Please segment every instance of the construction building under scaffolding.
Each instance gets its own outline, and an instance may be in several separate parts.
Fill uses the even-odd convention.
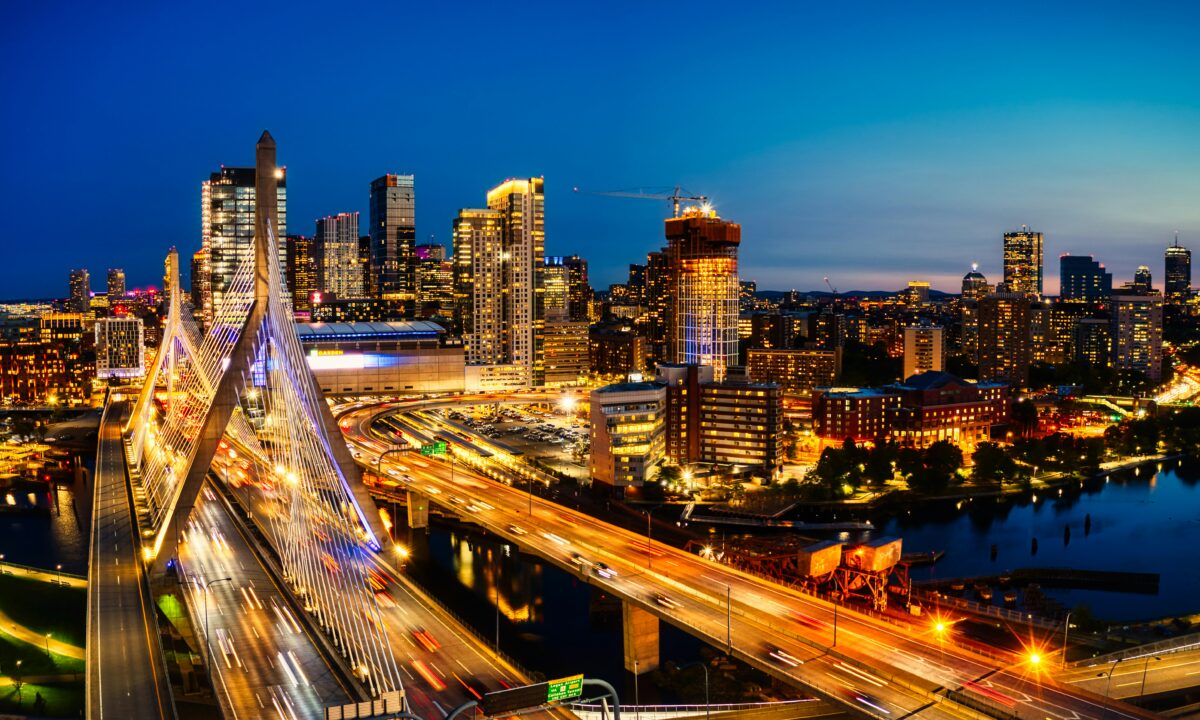
[[[902,540],[897,538],[878,538],[862,544],[848,545],[835,540],[817,541],[797,535],[782,535],[773,537],[746,538],[720,548],[693,542],[686,548],[709,558],[812,593],[832,596],[847,601],[856,598],[866,602],[879,612],[887,608],[889,594],[904,597],[906,605],[910,593],[909,564],[902,557]]]

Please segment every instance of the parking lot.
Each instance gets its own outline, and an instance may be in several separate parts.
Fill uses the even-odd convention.
[[[511,406],[480,405],[445,411],[446,418],[465,426],[481,436],[501,443],[560,472],[580,480],[588,479],[587,463],[589,436],[587,420],[557,411],[548,411],[545,406],[515,405]]]

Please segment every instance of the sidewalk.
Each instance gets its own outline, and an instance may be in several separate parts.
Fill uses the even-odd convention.
[[[87,578],[65,572],[49,571],[11,563],[0,560],[0,570],[3,574],[16,578],[33,580],[55,584],[63,584],[72,588],[87,589]]]
[[[48,646],[51,652],[80,661],[85,661],[85,653],[83,648],[60,641],[51,636],[48,640],[45,635],[35,632],[24,626],[16,623],[0,609],[0,632],[37,648],[44,648]]]

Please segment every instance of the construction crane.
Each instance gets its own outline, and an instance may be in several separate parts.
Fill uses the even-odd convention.
[[[829,288],[832,294],[836,297],[838,293],[837,289],[832,285],[829,277],[826,276],[823,278],[825,283]]]
[[[595,191],[585,191],[589,194],[612,197],[617,197],[663,201],[672,201],[673,217],[680,217],[681,201],[693,201],[707,207],[709,200],[707,196],[699,195],[695,196],[682,194],[688,191],[676,185],[672,194],[648,193],[641,189],[634,191],[611,191],[607,192]],[[580,188],[575,187],[573,192],[580,193]]]

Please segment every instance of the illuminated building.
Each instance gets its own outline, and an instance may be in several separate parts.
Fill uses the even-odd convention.
[[[942,327],[923,321],[920,325],[904,327],[904,338],[903,377],[908,378],[919,373],[944,370],[944,331]]]
[[[1043,291],[1043,233],[1029,230],[1027,226],[1022,226],[1022,230],[1004,234],[1003,253],[1003,279],[1006,292],[1040,297]]]
[[[1034,361],[1057,365],[1070,361],[1074,354],[1075,332],[1077,324],[1090,311],[1087,306],[1076,303],[1059,301],[1052,304],[1036,304],[1031,307],[1031,323],[1032,357]]]
[[[136,317],[106,317],[98,320],[95,326],[96,375],[99,380],[140,378],[145,376],[145,349],[143,323],[141,319]]]
[[[1060,299],[1064,301],[1097,303],[1107,301],[1112,293],[1112,275],[1104,269],[1104,265],[1094,260],[1092,256],[1074,256],[1065,254],[1060,257]]]
[[[318,290],[318,262],[316,245],[313,238],[300,235],[289,235],[286,239],[286,282],[292,298],[292,306],[295,311],[306,312],[312,309],[311,299],[314,292]]]
[[[739,284],[739,310],[743,312],[748,312],[754,310],[757,302],[757,286],[754,281],[742,280]]]
[[[90,276],[87,269],[70,270],[69,279],[69,293],[71,309],[77,312],[87,312],[90,308]]]
[[[676,363],[711,365],[718,380],[723,379],[728,368],[738,362],[738,308],[740,287],[738,278],[737,253],[740,242],[740,225],[720,219],[714,211],[694,207],[685,210],[682,216],[665,220],[669,269],[668,291],[672,306],[668,335],[669,357]]]
[[[1135,370],[1144,374],[1152,381],[1161,381],[1162,375],[1163,297],[1157,293],[1142,295],[1115,293],[1112,298],[1111,317],[1112,352],[1113,366],[1119,369]]]
[[[548,256],[544,258],[544,270],[548,273],[555,268],[563,268],[565,275],[568,314],[571,321],[580,322],[592,320],[590,309],[593,298],[593,292],[589,283],[588,264],[586,260],[576,255],[570,256]],[[561,271],[553,270],[556,274]],[[547,302],[551,301],[547,296]]]
[[[433,246],[441,249],[440,257],[433,256],[422,258],[419,254],[416,262],[417,302],[418,307],[427,310],[450,311],[454,304],[454,264],[446,260],[444,248],[440,246]]]
[[[1179,245],[1178,234],[1176,234],[1174,244],[1165,250],[1164,296],[1167,303],[1176,305],[1185,303],[1191,297],[1191,254],[1190,250]]]
[[[570,319],[569,271],[565,265],[549,262],[555,258],[548,258],[543,270],[544,297],[544,311],[546,322],[562,322]]]
[[[930,295],[931,284],[926,281],[909,281],[907,287],[907,303],[914,305],[921,305],[928,304]]]
[[[1135,271],[1133,280],[1124,284],[1123,289],[1128,294],[1144,296],[1149,295],[1154,292],[1152,281],[1152,274],[1148,266],[1144,265],[1140,265]]]
[[[987,282],[986,277],[977,271],[977,265],[972,265],[972,270],[963,276],[961,293],[963,300],[976,300],[989,293],[991,289]]]
[[[358,298],[366,296],[363,284],[363,274],[359,263],[358,240],[359,213],[353,212],[317,219],[315,240],[318,260],[318,290],[335,298]]]
[[[426,261],[444,261],[448,260],[445,245],[434,243],[416,245],[414,253],[417,260]]]
[[[747,368],[750,378],[756,382],[777,382],[789,393],[808,393],[815,387],[832,385],[840,372],[841,350],[803,349],[768,349],[752,348],[747,351]]]
[[[670,274],[668,257],[665,252],[653,252],[648,254],[645,274],[646,294],[646,312],[644,316],[644,328],[642,332],[648,343],[648,358],[653,365],[668,361],[668,328],[671,324],[672,300],[670,289]]]
[[[430,321],[403,321],[399,322],[370,322],[297,324],[296,329],[309,366],[323,392],[327,394],[411,393],[460,392],[465,389],[465,380],[463,347],[446,342],[444,328]]]
[[[327,300],[318,292],[313,292],[312,297],[310,319],[314,322],[362,322],[391,321],[404,319],[409,313],[410,302],[399,300],[391,300],[376,298],[355,298]]]
[[[593,480],[616,488],[639,487],[653,478],[654,472],[664,458],[666,419],[666,390],[664,386],[651,382],[613,384],[599,388],[590,392],[591,476]]]
[[[937,441],[947,441],[963,447],[970,447],[989,440],[994,428],[1008,422],[1009,388],[1006,384],[993,382],[968,382],[944,372],[926,372],[908,378],[902,383],[885,388],[899,395],[899,405],[889,410],[890,437],[901,445],[923,448]]]
[[[477,304],[484,294],[495,295],[490,301],[497,307],[486,319],[479,313],[472,332],[481,338],[478,351],[468,344],[469,362],[484,364],[510,364],[525,369],[527,385],[541,385],[544,381],[543,348],[544,319],[542,278],[544,255],[544,180],[539,178],[510,179],[487,192],[487,204],[499,232],[499,245],[493,249],[474,253],[474,294]],[[470,359],[474,350],[479,360]]]
[[[544,348],[545,386],[550,387],[559,387],[579,385],[585,382],[589,374],[589,323],[564,320],[546,320],[544,336]]]
[[[211,306],[211,286],[207,279],[208,253],[202,248],[193,254],[190,264],[190,281],[189,294],[194,311],[202,314],[202,308]]]
[[[126,294],[126,278],[124,270],[119,268],[109,268],[107,271],[107,295],[111,303],[124,298]]]
[[[1094,318],[1083,318],[1078,321],[1075,327],[1073,342],[1073,354],[1076,361],[1088,364],[1093,367],[1111,367],[1112,353],[1112,340],[1111,323],[1110,319]]]
[[[752,382],[744,376],[730,371],[722,382],[704,383],[700,384],[700,438],[701,458],[703,462],[756,468],[769,479],[777,472],[782,463],[783,408],[781,387],[774,382],[762,383]]]
[[[749,316],[745,334],[739,326],[739,334],[748,339],[748,346],[754,348],[786,349],[794,346],[795,338],[802,333],[804,319],[795,315],[776,312],[757,312]],[[740,326],[745,316],[739,318]]]
[[[1031,359],[1031,303],[1027,294],[1010,293],[992,293],[978,301],[979,355],[980,379],[1003,381],[1015,387],[1027,386]]]
[[[627,285],[631,300],[634,304],[642,306],[646,305],[647,301],[646,297],[647,293],[646,278],[647,266],[642,264],[629,264]]]
[[[215,308],[220,306],[232,280],[243,263],[253,262],[253,243],[255,224],[256,172],[254,167],[246,168],[223,167],[219,172],[212,173],[209,179],[201,184],[201,236],[200,298],[204,305],[196,307],[207,324]],[[277,241],[282,275],[287,270],[283,267],[286,250],[286,169],[277,167],[277,217],[278,227],[273,229]],[[193,286],[198,279],[193,275]]]
[[[674,364],[664,363],[656,367],[656,382],[665,387],[666,413],[665,452],[667,458],[679,465],[687,465],[699,461],[702,455],[701,438],[701,385],[713,382],[713,368],[709,366]]]
[[[413,175],[388,174],[371,181],[369,205],[370,265],[368,294],[386,299],[412,299],[415,292],[414,263],[415,229],[415,181]]]
[[[38,319],[39,330],[38,339],[44,342],[50,342],[63,341],[71,343],[80,343],[91,325],[96,321],[93,315],[80,313],[59,313],[52,312],[42,314]]]
[[[849,388],[828,387],[813,389],[812,414],[814,430],[818,437],[838,442],[851,439],[857,442],[872,441],[886,436],[890,430],[890,418],[889,411],[899,407],[899,394],[872,388]]]
[[[644,370],[647,355],[645,338],[626,325],[608,326],[596,325],[589,330],[589,363],[591,372],[601,375],[611,375],[626,376],[631,373],[639,373]]]
[[[978,363],[979,357],[979,309],[977,300],[963,300],[960,307],[961,345],[964,355],[973,363]]]

